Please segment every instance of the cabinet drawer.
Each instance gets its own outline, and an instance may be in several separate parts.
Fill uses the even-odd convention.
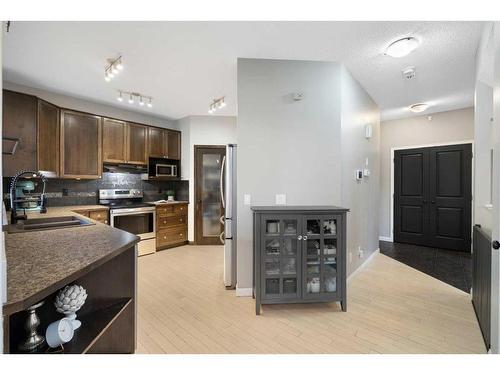
[[[179,216],[188,214],[187,213],[187,204],[173,204],[171,205],[166,205],[157,207],[157,215],[160,217]]]
[[[173,216],[169,217],[167,216],[165,217],[159,217],[157,220],[157,225],[159,229],[166,228],[168,228],[181,225],[185,226],[187,222],[187,216]]]
[[[157,246],[160,247],[166,245],[168,245],[186,241],[187,239],[187,226],[186,225],[180,226],[174,228],[159,230],[157,233]]]
[[[107,210],[104,210],[100,211],[90,211],[89,213],[89,217],[94,220],[100,222],[104,224],[108,224],[108,212]]]

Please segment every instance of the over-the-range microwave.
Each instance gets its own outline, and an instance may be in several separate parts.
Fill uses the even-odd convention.
[[[168,164],[156,164],[155,168],[156,168],[155,172],[156,177],[177,177],[178,173],[177,172],[177,167],[176,165]]]

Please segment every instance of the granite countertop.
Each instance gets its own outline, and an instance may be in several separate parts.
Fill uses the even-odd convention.
[[[181,204],[189,204],[189,202],[187,201],[172,201],[164,203],[150,202],[146,202],[149,204],[154,204],[156,206],[168,205]]]
[[[139,237],[116,228],[93,221],[94,225],[20,233],[5,233],[5,252],[7,263],[7,301],[3,308],[3,313],[7,315],[23,310],[73,281],[78,275],[90,271],[134,245],[139,241]],[[27,212],[29,218],[77,215],[73,210],[88,210],[105,209],[105,206],[80,206],[48,207],[46,215],[38,212]]]

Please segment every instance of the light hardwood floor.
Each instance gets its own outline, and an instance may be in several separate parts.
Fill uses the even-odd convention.
[[[381,254],[374,255],[373,260],[351,278],[348,284],[348,312],[342,313],[338,304],[265,305],[261,316],[255,316],[254,299],[246,297],[236,297],[235,292],[225,290],[222,284],[223,247],[217,246],[184,246],[139,258],[138,283],[138,353],[485,353],[485,348],[468,294]]]

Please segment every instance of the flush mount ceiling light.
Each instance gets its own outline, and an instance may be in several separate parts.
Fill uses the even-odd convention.
[[[209,106],[209,108],[208,113],[211,114],[215,112],[218,109],[222,108],[226,106],[225,99],[225,97],[220,97],[222,98],[214,99],[213,99]]]
[[[119,102],[123,102],[124,98],[122,97],[127,96],[129,96],[128,100],[127,100],[129,104],[133,104],[137,102],[140,106],[144,106],[145,104],[149,108],[153,107],[152,102],[152,97],[135,92],[131,92],[122,90],[118,90],[118,94],[117,99]],[[148,100],[147,105],[145,102],[145,100]]]
[[[429,104],[425,103],[416,103],[418,104],[414,104],[409,107],[409,110],[414,113],[420,113],[425,111],[429,108]]]
[[[105,81],[109,82],[113,77],[123,70],[122,56],[117,57],[119,58],[113,59],[107,59],[107,64],[105,68],[104,75],[104,77]]]
[[[388,46],[385,52],[385,54],[392,57],[399,58],[408,55],[418,47],[420,43],[419,40],[413,37],[406,37],[395,41]]]

